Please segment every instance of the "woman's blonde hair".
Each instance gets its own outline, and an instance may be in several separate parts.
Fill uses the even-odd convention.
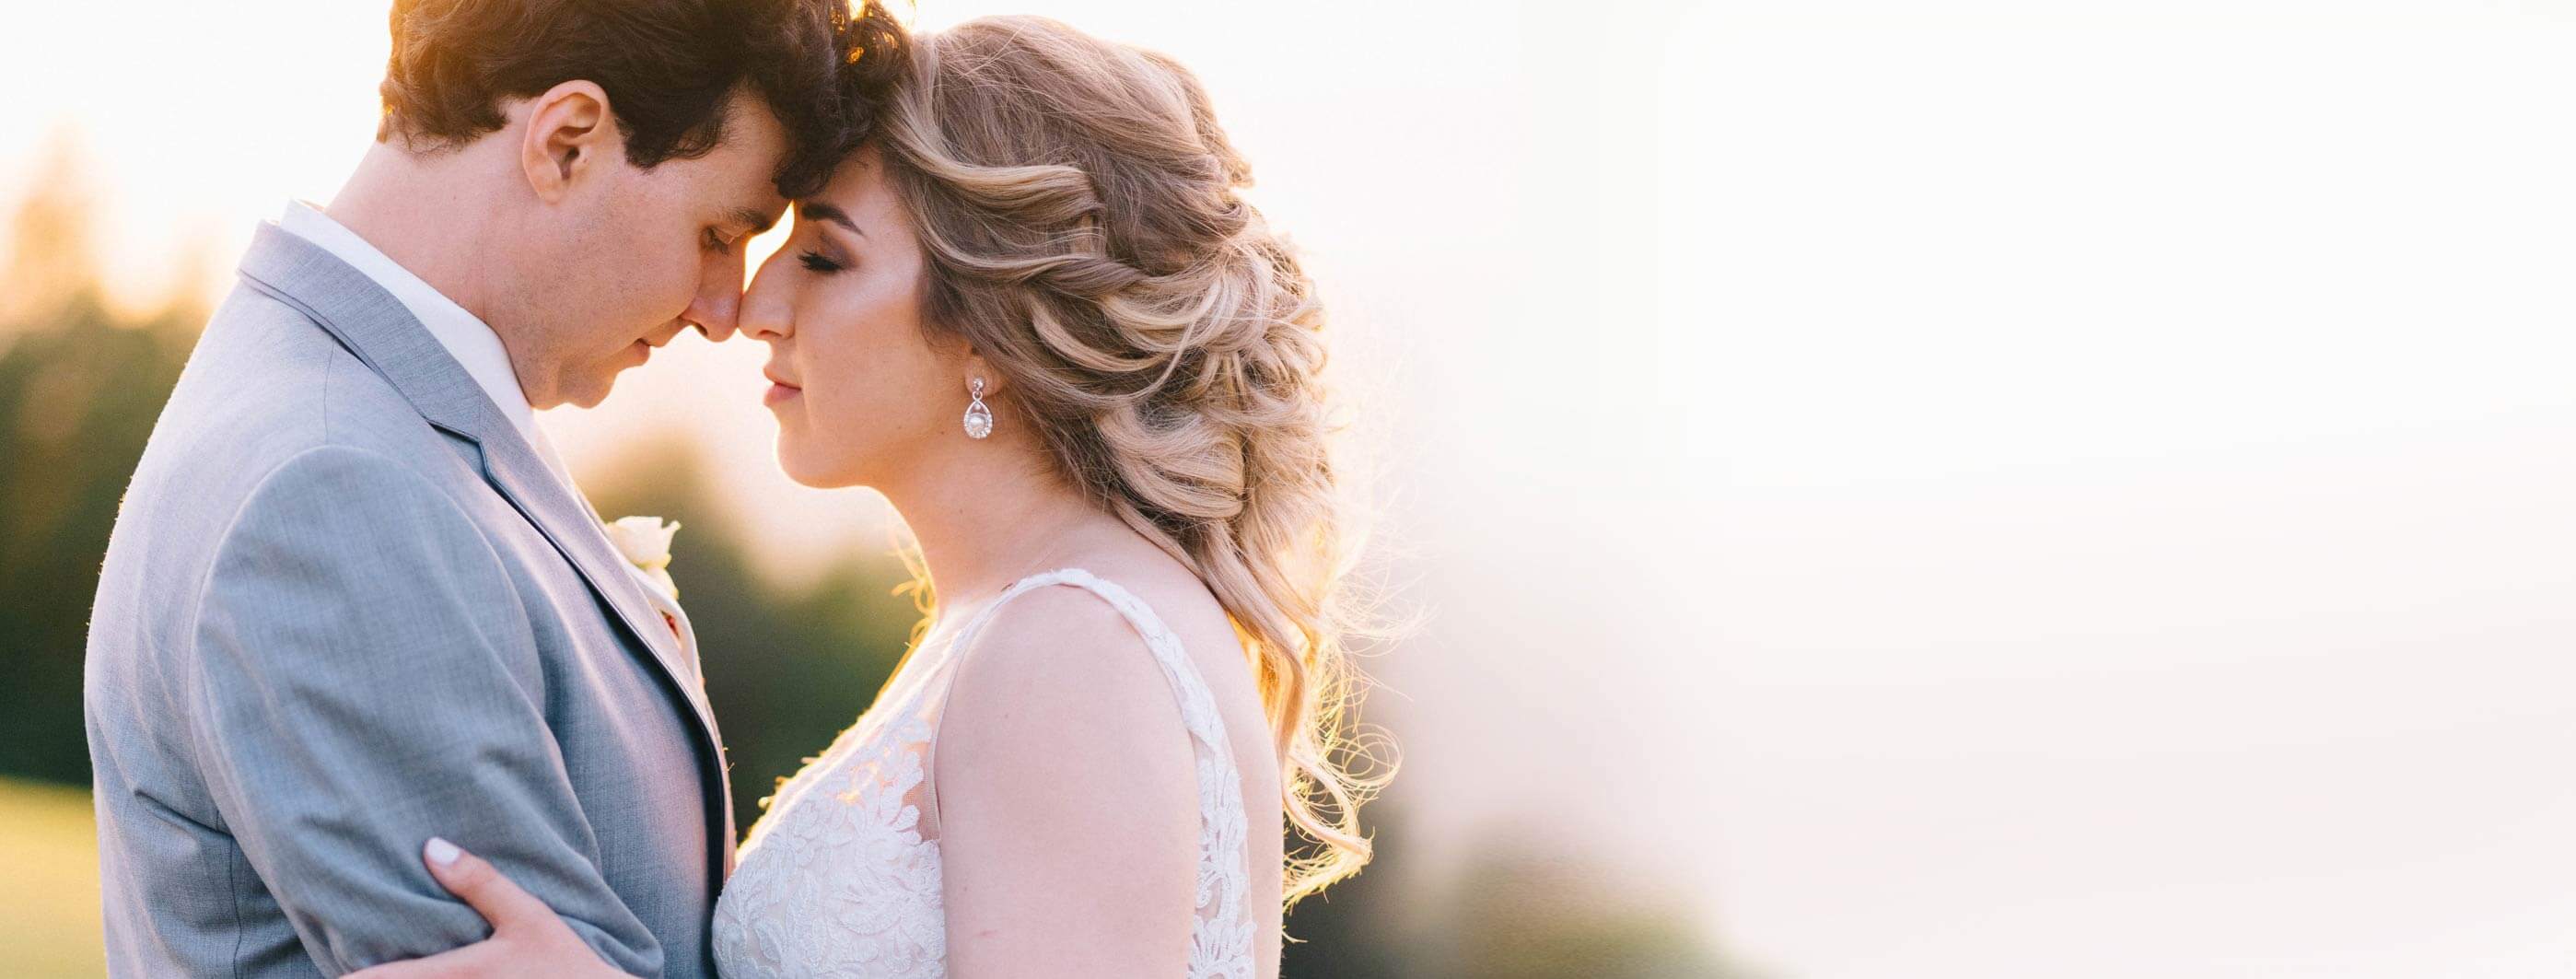
[[[1322,307],[1291,249],[1240,194],[1252,181],[1193,74],[1163,55],[1096,39],[1050,19],[1023,16],[980,19],[910,41],[910,71],[888,107],[877,144],[926,254],[925,322],[969,341],[1002,377],[1006,419],[1033,426],[1061,473],[1093,500],[1186,564],[1223,604],[1250,654],[1282,774],[1285,812],[1309,845],[1292,848],[1284,891],[1290,903],[1360,869],[1372,853],[1356,814],[1386,776],[1354,772],[1349,723],[1359,684],[1346,645],[1359,607],[1346,576],[1357,548],[1330,450]]]

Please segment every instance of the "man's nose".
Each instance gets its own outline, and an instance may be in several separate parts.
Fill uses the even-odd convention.
[[[700,289],[682,318],[696,324],[711,342],[723,342],[736,332],[742,293],[743,270],[741,260],[737,257],[730,261],[721,262],[703,278]]]

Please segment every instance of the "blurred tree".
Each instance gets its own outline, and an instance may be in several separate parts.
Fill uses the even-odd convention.
[[[1759,974],[1724,960],[1707,947],[1679,901],[1658,898],[1614,877],[1590,858],[1532,834],[1488,833],[1462,866],[1433,875],[1428,868],[1407,864],[1411,829],[1400,780],[1365,813],[1379,854],[1364,872],[1295,907],[1287,919],[1282,979],[1376,979],[1401,976],[1422,979],[1752,979]]]
[[[96,301],[100,289],[91,224],[96,195],[84,176],[86,169],[76,134],[67,129],[56,131],[47,142],[31,184],[31,192],[21,200],[10,226],[8,264],[0,270],[0,325],[37,326],[54,322],[78,300]],[[0,330],[0,344],[6,344],[9,330]]]
[[[1360,872],[1299,903],[1286,917],[1281,979],[1389,979],[1417,974],[1407,969],[1405,922],[1400,916],[1407,911],[1403,838],[1409,827],[1387,797],[1361,809],[1375,849],[1371,863]]]
[[[1615,879],[1585,855],[1536,835],[1491,835],[1462,869],[1440,885],[1428,905],[1438,910],[1416,925],[1424,936],[1415,974],[1453,979],[1749,979],[1758,973],[1723,959],[1702,940],[1699,927],[1683,913],[1684,903],[1664,898],[1639,881]]]
[[[88,765],[81,715],[80,683],[89,609],[119,500],[204,315],[192,302],[139,318],[121,317],[104,305],[86,241],[87,199],[74,178],[73,153],[61,148],[15,216],[9,264],[0,271],[10,314],[0,323],[0,509],[0,650],[13,675],[0,696],[0,773],[86,784]]]

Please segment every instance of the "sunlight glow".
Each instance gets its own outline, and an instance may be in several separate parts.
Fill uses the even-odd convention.
[[[1386,395],[1362,417],[1389,445],[1390,533],[1431,624],[1381,665],[1424,824],[1521,827],[1690,897],[1729,946],[1782,973],[1817,977],[2554,974],[2576,955],[2576,788],[2568,784],[2576,534],[2576,330],[2576,133],[2563,118],[2576,71],[2571,5],[2348,1],[1623,2],[1577,14],[1454,2],[1389,5],[1339,17],[1266,5],[1066,0],[1047,15],[1174,54],[1200,73],[1261,180],[1258,203],[1309,252],[1347,352]],[[70,125],[91,158],[103,259],[121,294],[160,297],[191,240],[228,257],[291,196],[327,199],[373,133],[385,42],[381,3],[50,5],[49,38],[0,63],[0,113],[0,188],[25,182],[47,133]],[[797,580],[834,553],[888,546],[881,500],[793,486],[772,461],[756,343],[681,339],[595,411],[548,411],[545,423],[580,472],[604,472],[640,442],[681,435],[704,447],[771,575]],[[925,3],[921,27],[1028,7]],[[1438,833],[1425,860],[1456,858],[1480,836]]]

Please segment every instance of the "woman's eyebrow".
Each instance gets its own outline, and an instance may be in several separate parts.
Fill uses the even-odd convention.
[[[796,205],[800,217],[807,220],[819,220],[832,222],[864,238],[865,234],[845,212],[833,205],[817,202],[800,202]]]

